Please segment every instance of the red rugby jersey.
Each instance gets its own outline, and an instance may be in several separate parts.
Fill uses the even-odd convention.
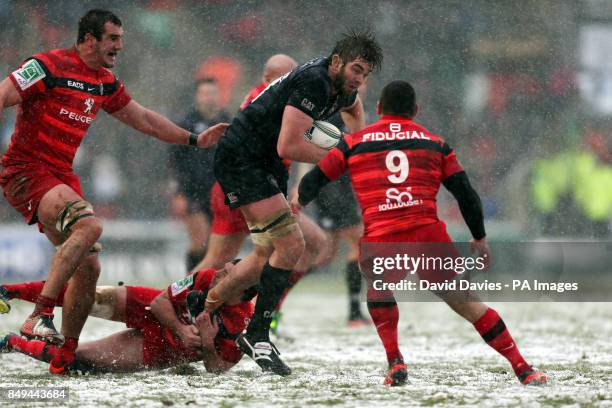
[[[167,289],[167,294],[175,309],[176,313],[180,320],[187,324],[192,324],[192,319],[187,309],[186,302],[187,294],[193,290],[207,291],[214,277],[215,273],[215,269],[203,269],[195,272],[172,284]],[[219,316],[226,330],[228,335],[236,335],[242,332],[248,324],[253,314],[254,310],[253,304],[249,301],[245,301],[234,305],[224,305],[219,308]],[[219,353],[224,360],[232,362],[236,362],[240,360],[242,354],[234,341],[228,338],[223,337],[220,332],[215,339],[215,345]],[[173,339],[167,339],[173,341]]]
[[[17,109],[17,119],[14,133],[9,147],[1,160],[4,165],[32,163],[44,163],[63,172],[71,170],[74,157],[91,123],[101,108],[110,114],[126,106],[131,98],[120,81],[106,68],[92,69],[83,62],[74,47],[69,49],[58,49],[35,55],[24,62],[20,68],[8,75],[23,100]]]
[[[252,89],[241,104],[240,106],[240,110],[244,109],[247,105],[261,93],[267,86],[265,83],[262,82]]]
[[[348,168],[353,187],[360,205],[365,228],[364,237],[375,237],[397,233],[438,221],[436,202],[436,196],[442,181],[463,169],[449,145],[440,137],[431,133],[422,126],[402,116],[383,115],[380,120],[358,132],[347,136],[317,164],[329,180],[338,179]]]

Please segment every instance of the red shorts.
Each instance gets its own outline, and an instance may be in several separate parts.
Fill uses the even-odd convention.
[[[240,210],[238,209],[232,209],[225,204],[225,198],[219,182],[215,182],[211,191],[211,208],[213,212],[213,221],[211,229],[212,233],[220,235],[228,235],[238,233],[248,234],[249,230],[245,220]]]
[[[399,254],[405,255],[423,260],[428,259],[429,268],[420,268],[413,272],[420,278],[433,282],[440,282],[453,279],[456,275],[455,271],[439,267],[445,263],[441,260],[457,259],[461,256],[447,232],[445,223],[441,221],[396,234],[377,237],[362,237],[360,243],[360,266],[365,278],[369,280],[382,278],[386,282],[398,282],[406,277],[408,270],[402,269],[385,268],[384,274],[374,274],[372,258],[391,258]],[[441,263],[436,263],[439,259]]]
[[[147,366],[153,368],[161,368],[175,365],[179,362],[197,361],[201,358],[195,353],[180,346],[177,341],[168,329],[164,328],[148,308],[155,297],[157,297],[163,290],[153,288],[134,286],[126,286],[127,293],[126,300],[126,327],[133,328],[141,330],[143,334],[143,363]]]
[[[43,165],[33,164],[25,165],[12,165],[3,168],[0,174],[0,184],[3,189],[4,195],[11,206],[17,210],[23,217],[28,224],[33,224],[37,222],[37,210],[42,197],[50,190],[57,185],[63,184],[67,185],[82,197],[83,196],[79,179],[77,175],[72,172],[62,172]]]
[[[184,347],[180,343],[168,329],[164,328],[148,308],[155,297],[162,293],[162,290],[153,288],[134,286],[126,286],[126,327],[142,330],[143,336],[143,362],[147,367],[160,368],[174,366],[178,364],[201,360],[200,356],[192,350]],[[218,337],[215,340],[215,345],[221,358],[226,361],[236,363],[241,359],[242,354],[234,341]]]

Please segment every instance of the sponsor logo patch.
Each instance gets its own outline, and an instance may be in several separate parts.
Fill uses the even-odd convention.
[[[386,194],[386,203],[378,205],[378,211],[387,211],[394,210],[400,208],[410,207],[424,204],[422,199],[414,199],[411,191],[411,187],[407,187],[405,191],[401,191],[397,188],[393,188],[387,189]]]
[[[27,89],[37,82],[46,77],[46,75],[44,71],[37,60],[33,59],[27,61],[23,66],[12,73],[13,76],[17,82],[22,91]]]
[[[60,110],[59,114],[68,116],[71,119],[75,121],[84,123],[89,124],[93,121],[94,118],[76,113],[68,110],[62,107]]]
[[[234,192],[229,192],[231,193],[227,193],[227,198],[230,203],[236,203],[238,201],[238,197],[236,193]]]
[[[68,79],[67,84],[68,86],[74,88],[82,90],[84,90],[84,84],[81,82],[69,80]]]
[[[191,274],[182,279],[171,284],[171,290],[172,296],[176,296],[186,290],[193,285],[193,274]]]
[[[301,106],[311,112],[315,110],[315,104],[310,101],[306,98],[304,98],[301,102]]]

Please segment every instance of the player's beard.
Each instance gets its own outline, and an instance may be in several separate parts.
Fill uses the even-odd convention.
[[[334,80],[333,85],[334,83],[334,88],[336,91],[338,95],[343,96],[347,94],[345,87],[346,82],[344,74],[344,65],[343,65],[341,70],[339,71]]]

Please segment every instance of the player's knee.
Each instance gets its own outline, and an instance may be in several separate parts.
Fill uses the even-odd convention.
[[[288,251],[293,253],[295,256],[302,255],[306,247],[305,241],[303,235],[297,231],[297,233],[291,234],[286,240],[286,247],[288,247]]]
[[[331,242],[331,238],[329,234],[322,230],[320,230],[309,239],[306,243],[306,251],[314,255],[317,255],[328,251],[332,247]]]
[[[100,276],[101,268],[98,256],[94,255],[90,255],[85,257],[81,263],[79,269],[83,271],[83,279],[90,283],[95,284]]]
[[[95,242],[99,239],[102,234],[103,230],[103,226],[101,220],[94,216],[92,217],[86,218],[79,221],[75,224],[75,229],[77,228],[81,229],[86,232],[88,239]]]
[[[282,244],[275,247],[276,252],[278,257],[282,259],[284,264],[293,264],[297,263],[297,262],[304,252],[306,247],[304,239],[302,235],[299,231],[290,235],[286,237],[282,240]]]

